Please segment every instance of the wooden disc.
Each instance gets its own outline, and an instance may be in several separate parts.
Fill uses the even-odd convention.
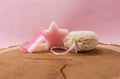
[[[57,56],[52,53],[51,52],[44,49],[44,44],[40,46],[39,46],[34,53],[30,54],[31,53],[22,53],[20,50],[20,46],[13,46],[8,48],[2,49],[0,49],[0,79],[120,79],[120,46],[115,45],[99,44],[96,49],[92,50],[93,51],[75,53],[71,52],[67,54],[61,56]],[[64,50],[56,50],[60,52]]]

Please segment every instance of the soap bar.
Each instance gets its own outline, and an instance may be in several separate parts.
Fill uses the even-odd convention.
[[[88,51],[93,49],[97,46],[98,42],[97,36],[94,32],[90,31],[73,31],[71,32],[67,35],[67,36],[64,41],[64,46],[68,48],[70,48],[73,44],[74,43],[75,43],[75,47],[71,50],[75,52],[77,51],[75,50],[80,51]]]

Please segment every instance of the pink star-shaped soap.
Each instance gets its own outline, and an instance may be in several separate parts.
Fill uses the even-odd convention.
[[[64,46],[64,45],[63,41],[67,34],[68,34],[68,30],[64,29],[60,29],[54,21],[53,21],[49,27],[49,29],[48,29],[43,32],[43,34],[46,39],[46,49],[49,49],[54,46]]]

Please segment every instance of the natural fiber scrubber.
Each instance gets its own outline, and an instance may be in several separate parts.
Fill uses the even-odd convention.
[[[71,31],[65,39],[64,42],[65,47],[70,48],[74,45],[72,44],[75,44],[74,48],[71,50],[77,53],[77,51],[88,51],[93,49],[97,46],[98,42],[97,36],[94,32],[90,31],[72,31],[72,33]]]

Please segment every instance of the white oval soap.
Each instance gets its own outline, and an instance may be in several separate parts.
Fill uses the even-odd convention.
[[[73,44],[74,42],[76,47],[73,48],[72,51],[77,51],[75,50],[80,51],[88,51],[93,49],[96,48],[96,47],[98,43],[97,35],[93,32],[91,31],[73,31],[69,33],[65,39],[64,42],[65,47],[70,48]]]

